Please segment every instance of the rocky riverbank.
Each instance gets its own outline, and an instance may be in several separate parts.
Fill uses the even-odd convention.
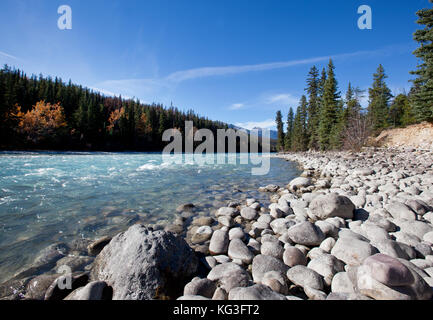
[[[196,215],[193,203],[178,207],[177,219],[162,231],[137,224],[112,239],[106,238],[94,242],[83,240],[68,245],[56,244],[41,252],[38,263],[48,271],[36,277],[24,272],[0,287],[0,296],[4,299],[88,300],[115,299],[243,300],[260,299],[285,300],[305,299],[320,300],[386,299],[393,300],[430,300],[433,294],[433,151],[369,149],[361,153],[302,153],[277,155],[287,160],[298,162],[303,171],[302,175],[283,186],[271,185],[259,187],[260,191],[269,195],[271,205],[265,205],[254,199],[230,202],[210,215]],[[59,268],[65,265],[71,267],[73,274],[70,289],[60,289],[59,283],[66,281]]]

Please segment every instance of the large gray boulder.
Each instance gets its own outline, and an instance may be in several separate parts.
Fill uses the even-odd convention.
[[[331,193],[326,195],[320,195],[314,198],[311,202],[309,208],[312,216],[319,220],[324,220],[328,218],[335,217],[340,217],[346,219],[352,219],[354,215],[355,206],[350,199],[344,196],[341,196],[335,193]]]
[[[180,295],[187,278],[191,277],[197,271],[198,261],[193,251],[182,238],[178,237],[171,233],[163,231],[154,231],[142,225],[136,224],[126,231],[115,236],[96,258],[91,273],[91,279],[104,281],[113,288],[113,300],[148,300],[169,297],[174,298]]]

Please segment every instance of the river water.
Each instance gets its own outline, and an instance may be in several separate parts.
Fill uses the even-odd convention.
[[[52,243],[60,241],[67,243],[78,238],[87,238],[94,239],[106,235],[113,235],[124,230],[137,221],[147,224],[167,225],[174,218],[176,209],[180,204],[192,202],[196,205],[198,214],[207,215],[224,205],[230,200],[240,200],[253,197],[264,203],[268,203],[270,195],[257,192],[258,187],[270,184],[285,185],[300,173],[295,164],[271,157],[269,174],[262,176],[251,175],[252,164],[240,164],[240,157],[249,157],[246,155],[228,154],[226,164],[210,164],[202,165],[185,161],[181,164],[168,164],[163,161],[161,154],[151,153],[76,153],[30,152],[0,152],[0,282],[4,281],[31,264],[38,252]],[[229,158],[236,160],[236,164],[227,164]]]

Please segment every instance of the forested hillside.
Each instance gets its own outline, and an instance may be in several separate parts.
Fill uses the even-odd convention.
[[[29,77],[22,71],[5,66],[0,72],[0,148],[5,149],[50,149],[73,150],[125,150],[158,151],[163,149],[162,133],[168,128],[177,128],[183,132],[186,120],[193,120],[195,128],[207,128],[214,132],[219,128],[226,129],[227,124],[198,116],[193,111],[183,112],[173,107],[165,108],[160,104],[144,105],[137,100],[125,99],[118,97],[107,97],[91,90],[71,83],[64,83],[61,79],[39,76],[34,76]]]

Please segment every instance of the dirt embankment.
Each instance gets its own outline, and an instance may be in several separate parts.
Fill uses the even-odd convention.
[[[405,128],[399,128],[384,130],[379,136],[374,139],[375,145],[383,147],[398,147],[396,148],[410,147],[420,149],[433,149],[433,124],[427,122],[423,122],[423,123],[412,125]]]

